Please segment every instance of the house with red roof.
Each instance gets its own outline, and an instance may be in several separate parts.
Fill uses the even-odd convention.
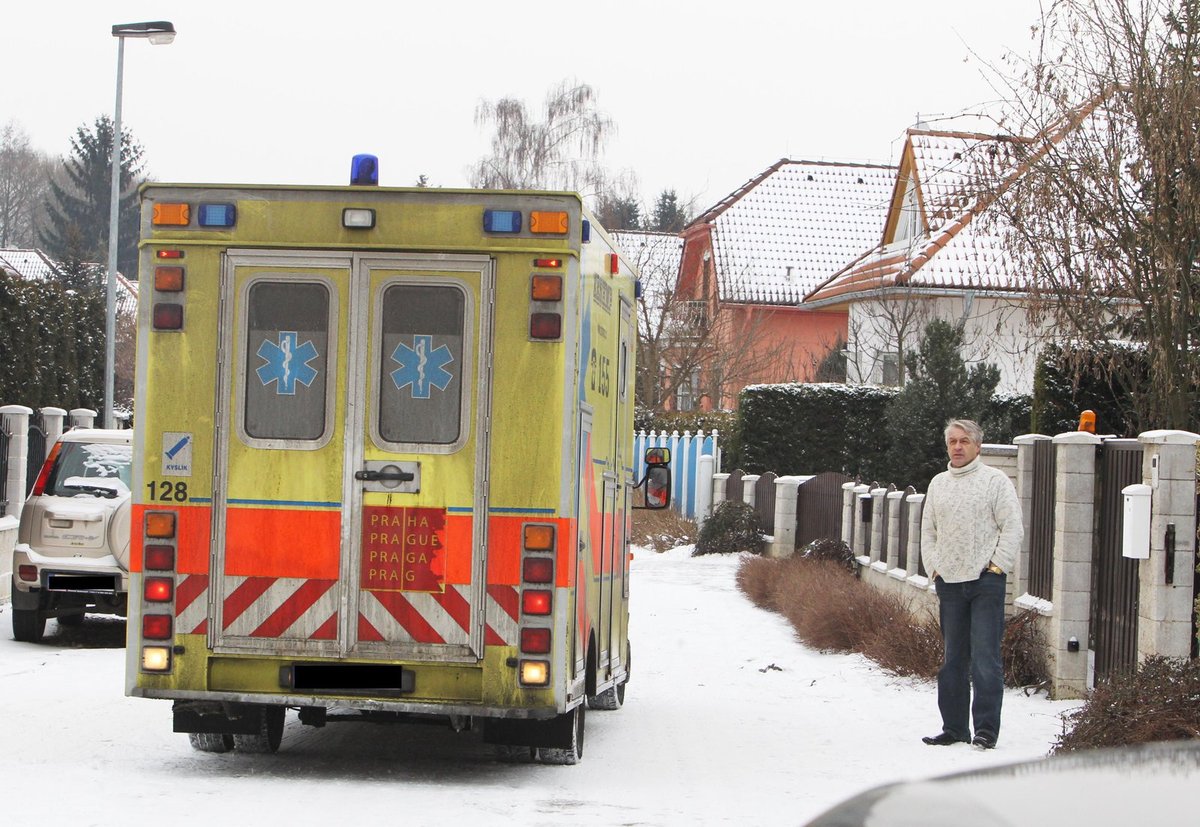
[[[740,389],[752,384],[812,380],[825,355],[843,348],[848,334],[848,312],[844,306],[805,307],[803,298],[878,242],[889,207],[897,168],[887,165],[781,159],[692,221],[683,231],[678,277],[672,296],[678,307],[676,349],[665,353],[664,373],[676,391],[665,402],[669,409],[733,409]]]
[[[1045,324],[1031,315],[1027,278],[1012,266],[1003,241],[1004,228],[985,212],[998,191],[1021,172],[1034,149],[1030,138],[915,128],[908,129],[881,238],[853,261],[831,275],[805,296],[800,307],[819,312],[847,313],[847,380],[853,383],[902,384],[905,353],[917,347],[925,326],[933,317],[960,324],[964,332],[963,357],[968,363],[984,361],[996,364],[1002,373],[998,391],[1030,393],[1037,353],[1046,336]]]

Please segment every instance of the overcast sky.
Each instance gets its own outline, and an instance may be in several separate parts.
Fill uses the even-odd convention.
[[[667,187],[705,209],[781,158],[894,162],[904,130],[919,116],[928,123],[998,97],[981,73],[987,63],[998,67],[1006,49],[1027,53],[1040,0],[981,3],[976,0],[854,0],[784,3],[779,0],[559,2],[421,2],[230,0],[178,3],[129,0],[5,0],[0,17],[5,42],[0,55],[0,124],[15,120],[43,152],[66,155],[74,129],[114,110],[117,45],[112,24],[169,19],[179,32],[172,46],[126,41],[123,121],[145,148],[148,175],[168,182],[346,184],[352,154],[369,151],[380,156],[381,185],[410,186],[424,173],[434,186],[467,186],[467,167],[487,151],[488,136],[473,120],[479,100],[514,96],[539,109],[548,89],[566,77],[589,83],[618,129],[604,156],[609,168],[634,172],[645,203]]]

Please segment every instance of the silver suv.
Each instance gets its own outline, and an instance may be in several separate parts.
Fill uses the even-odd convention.
[[[12,618],[13,636],[17,641],[36,642],[42,638],[47,618],[55,617],[61,626],[81,623],[86,612],[125,616],[127,603],[132,451],[132,430],[77,429],[65,433],[54,445],[21,512],[18,541],[13,554]]]

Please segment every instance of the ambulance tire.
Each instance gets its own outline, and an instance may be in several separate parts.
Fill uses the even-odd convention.
[[[542,747],[537,750],[539,762],[549,765],[576,765],[583,756],[585,717],[586,704],[579,704],[573,710],[554,719],[556,727],[561,727],[568,745],[564,747]]]
[[[46,616],[40,611],[36,609],[21,609],[14,607],[12,611],[12,628],[14,640],[19,642],[36,643],[41,640],[44,634],[46,622]]]
[[[191,746],[198,751],[214,753],[225,753],[234,748],[234,736],[226,733],[188,733]]]
[[[237,734],[233,736],[236,749],[241,752],[263,754],[276,753],[281,743],[286,707],[270,705],[258,707],[259,731],[254,734]]]

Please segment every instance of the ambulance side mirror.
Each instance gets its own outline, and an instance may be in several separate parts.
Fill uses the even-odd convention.
[[[647,467],[646,475],[636,487],[645,487],[645,505],[634,507],[654,510],[658,510],[668,507],[670,503],[671,490],[670,449],[666,448],[652,448],[647,450],[644,458]]]

